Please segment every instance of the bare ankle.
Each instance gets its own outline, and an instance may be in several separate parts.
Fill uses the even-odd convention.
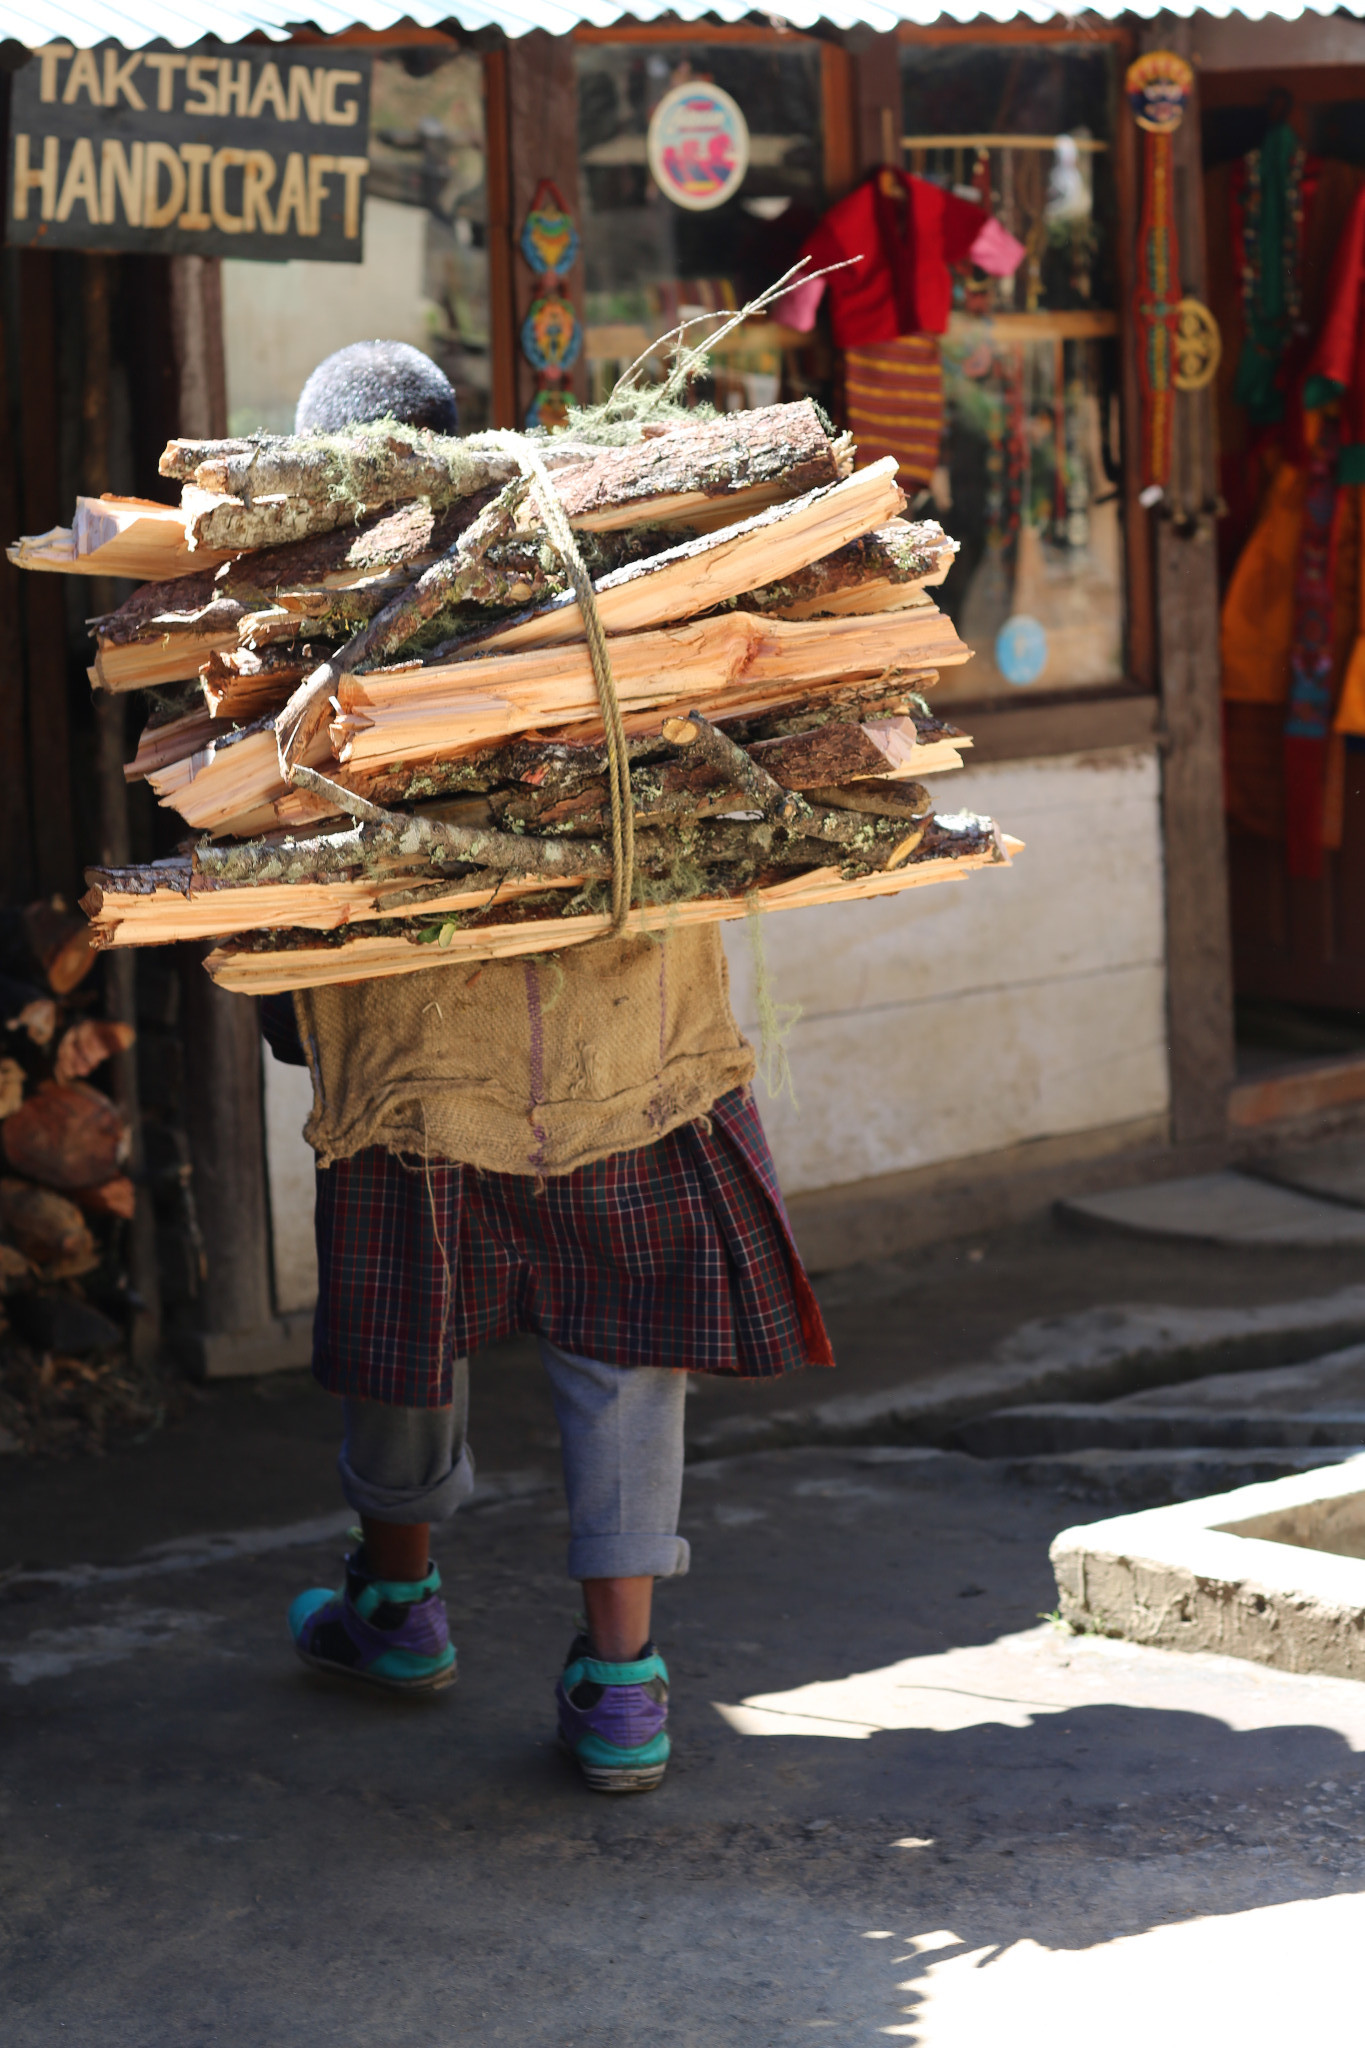
[[[424,1578],[429,1568],[429,1526],[388,1523],[362,1517],[365,1556],[369,1571],[378,1579],[403,1583],[414,1583]]]

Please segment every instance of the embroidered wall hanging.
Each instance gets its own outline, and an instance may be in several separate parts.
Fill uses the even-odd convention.
[[[582,329],[565,289],[566,276],[580,252],[580,235],[553,180],[540,180],[518,238],[522,256],[543,286],[527,311],[520,332],[521,351],[537,374],[537,387],[527,412],[525,426],[552,430],[568,424],[568,376],[582,349]]]
[[[1125,88],[1133,116],[1144,133],[1142,194],[1139,223],[1135,310],[1139,339],[1139,381],[1142,403],[1141,479],[1146,503],[1156,502],[1170,478],[1177,336],[1181,302],[1179,255],[1175,215],[1171,137],[1181,123],[1194,82],[1191,67],[1175,53],[1158,51],[1140,57],[1127,68]]]

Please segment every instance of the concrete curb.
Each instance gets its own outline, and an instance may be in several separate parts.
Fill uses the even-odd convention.
[[[767,1415],[732,1416],[689,1433],[688,1458],[702,1458],[783,1445],[939,1441],[954,1424],[1006,1407],[1043,1402],[1104,1401],[1148,1387],[1165,1386],[1226,1372],[1296,1364],[1365,1340],[1365,1286],[1297,1302],[1243,1310],[1121,1306],[1025,1325],[1001,1346],[994,1361],[960,1367],[869,1395],[840,1397]]]
[[[1271,1482],[1365,1456],[1365,1433],[1359,1433],[1350,1444],[1338,1447],[1298,1448],[1251,1447],[1239,1449],[1196,1447],[1138,1451],[1089,1448],[1071,1452],[985,1461],[1008,1478],[1099,1502],[1143,1508],[1199,1499],[1253,1483]]]
[[[1348,1548],[1365,1551],[1365,1455],[1324,1470],[1064,1530],[1050,1546],[1062,1616],[1080,1631],[1101,1633],[1159,1646],[1236,1655],[1286,1670],[1365,1679],[1365,1557],[1341,1553]],[[1342,1546],[1338,1551],[1307,1547],[1325,1541]]]

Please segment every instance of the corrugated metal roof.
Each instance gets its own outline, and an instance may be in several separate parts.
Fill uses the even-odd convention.
[[[282,37],[304,24],[332,35],[352,26],[386,29],[408,20],[423,28],[455,23],[468,31],[497,27],[514,38],[534,28],[562,34],[580,24],[607,27],[628,17],[647,22],[670,16],[698,24],[707,17],[735,23],[753,17],[752,0],[630,0],[627,6],[606,0],[436,0],[338,0],[218,0],[211,10],[177,0],[35,0],[0,0],[0,35],[33,46],[57,39],[88,46],[111,38],[130,48],[161,40],[183,47],[211,34],[228,43],[256,31]],[[903,21],[923,26],[939,23],[1003,22],[1020,18],[1044,24],[1072,13],[1043,0],[911,0],[884,6],[872,0],[785,0],[771,12],[798,30],[824,23],[843,29],[861,25],[885,32]],[[1130,0],[1126,6],[1100,0],[1084,12],[1109,20],[1127,14],[1149,19],[1160,13],[1295,19],[1306,13],[1337,13],[1336,0],[1243,0],[1239,7],[1213,0]]]

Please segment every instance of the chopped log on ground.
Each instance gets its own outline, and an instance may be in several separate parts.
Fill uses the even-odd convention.
[[[19,1108],[23,1100],[26,1076],[24,1070],[16,1060],[7,1056],[0,1059],[0,1120],[6,1119]]]
[[[127,1175],[117,1175],[95,1186],[70,1190],[70,1197],[86,1215],[117,1218],[130,1222],[136,1212],[136,1190],[134,1182]]]
[[[45,1279],[73,1278],[91,1270],[98,1262],[98,1251],[80,1209],[64,1195],[20,1178],[0,1178],[0,1222],[21,1252],[38,1268]]]
[[[63,1033],[58,1045],[53,1067],[53,1077],[58,1083],[77,1081],[92,1073],[108,1059],[131,1049],[136,1040],[136,1028],[127,1022],[103,1019],[85,1018],[69,1026]]]
[[[127,1157],[131,1134],[108,1097],[82,1082],[43,1081],[18,1110],[0,1124],[0,1148],[10,1168],[46,1186],[67,1190],[93,1185],[111,1178]]]
[[[65,996],[81,982],[93,967],[95,956],[89,942],[89,934],[83,920],[55,903],[40,900],[27,907],[20,915],[23,933],[32,956],[41,967],[53,995],[59,998]]]

